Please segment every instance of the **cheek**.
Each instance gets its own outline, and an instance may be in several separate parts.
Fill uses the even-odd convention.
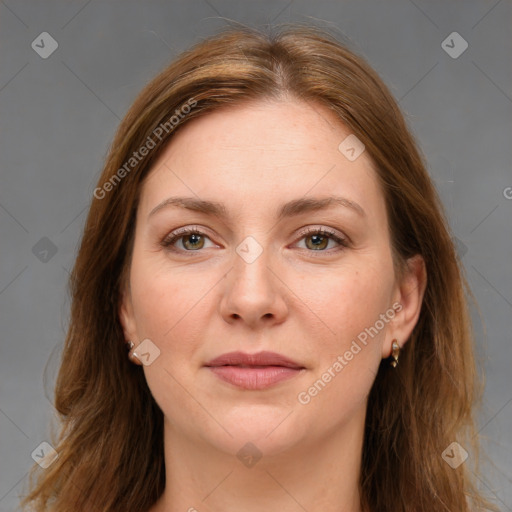
[[[323,275],[317,275],[301,280],[297,294],[323,322],[324,326],[328,329],[329,337],[337,351],[360,333],[374,325],[385,312],[389,309],[393,275],[387,263],[366,262],[356,264],[345,265],[337,271],[331,271]]]
[[[310,279],[324,289],[324,294],[314,293],[305,301],[329,329],[329,334],[325,336],[325,330],[321,338],[315,341],[316,362],[311,376],[296,396],[299,407],[304,407],[303,414],[309,418],[322,418],[322,428],[336,430],[340,424],[360,411],[372,387],[381,359],[381,344],[389,321],[394,317],[390,314],[386,318],[388,322],[383,322],[380,317],[390,311],[389,301],[391,286],[390,274],[384,265],[375,264],[351,269],[345,267],[344,271],[321,280]],[[317,425],[313,422],[308,428],[316,429]],[[314,332],[310,331],[310,339],[314,338]]]
[[[385,258],[361,258],[355,263],[344,266],[340,272],[334,272],[320,280],[312,278],[303,282],[302,294],[306,294],[308,289],[317,290],[304,300],[328,328],[315,343],[316,361],[312,375],[297,397],[299,404],[307,408],[307,415],[324,417],[324,426],[335,428],[339,421],[343,421],[358,409],[365,401],[374,381],[382,356],[382,343],[388,323],[394,315],[389,302],[392,288],[393,276],[390,262]],[[314,339],[315,331],[309,331],[309,338]],[[380,320],[388,311],[387,322]]]
[[[133,302],[137,326],[140,336],[148,337],[158,343],[162,338],[165,332],[172,328],[174,318],[177,313],[176,308],[176,303],[172,304],[170,298],[174,292],[166,287],[164,282],[160,281],[153,276],[148,275],[146,279],[141,276],[137,276],[132,282],[132,292]]]
[[[187,357],[193,353],[201,339],[208,318],[213,312],[209,310],[214,306],[209,299],[208,293],[215,284],[216,279],[207,279],[206,275],[198,276],[196,280],[189,275],[183,277],[179,268],[170,270],[159,262],[145,261],[142,265],[142,260],[133,265],[134,270],[131,276],[132,295],[138,334],[141,339],[149,337],[162,351],[163,359],[171,358],[175,361],[179,358]]]

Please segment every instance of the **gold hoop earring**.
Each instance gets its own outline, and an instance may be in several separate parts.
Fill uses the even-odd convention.
[[[396,368],[398,364],[398,360],[400,351],[400,347],[397,339],[394,339],[392,343],[392,352],[391,356],[392,356],[394,360],[390,363],[392,367]]]

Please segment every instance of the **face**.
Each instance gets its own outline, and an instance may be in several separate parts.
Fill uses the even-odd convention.
[[[233,454],[249,440],[266,454],[315,443],[364,416],[366,400],[382,358],[390,355],[392,338],[405,342],[418,318],[420,297],[410,290],[419,290],[414,275],[399,283],[394,273],[384,197],[367,151],[351,161],[337,147],[352,132],[322,106],[288,100],[277,102],[258,102],[214,112],[187,124],[176,135],[151,170],[140,194],[129,283],[119,312],[127,339],[139,343],[149,338],[152,354],[160,354],[143,368],[149,388],[165,416],[166,427],[176,435]],[[180,202],[169,198],[189,198]]]

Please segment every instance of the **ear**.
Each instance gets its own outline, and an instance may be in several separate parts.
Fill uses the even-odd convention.
[[[120,295],[118,313],[120,322],[122,326],[124,335],[126,341],[132,341],[137,345],[138,336],[137,335],[136,323],[134,313],[129,284],[122,287]]]
[[[405,269],[402,277],[396,287],[393,304],[401,306],[395,309],[396,315],[389,324],[386,340],[383,344],[383,350],[382,357],[387,359],[390,355],[392,350],[392,341],[396,338],[401,348],[407,342],[419,318],[427,282],[426,265],[421,255],[417,254],[407,260]]]

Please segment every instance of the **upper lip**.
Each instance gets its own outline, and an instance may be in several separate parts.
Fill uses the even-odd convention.
[[[208,367],[229,366],[245,366],[249,367],[254,366],[279,366],[298,369],[304,368],[298,363],[280,354],[268,351],[263,351],[258,353],[252,354],[241,352],[231,352],[223,354],[213,359],[204,365]]]

